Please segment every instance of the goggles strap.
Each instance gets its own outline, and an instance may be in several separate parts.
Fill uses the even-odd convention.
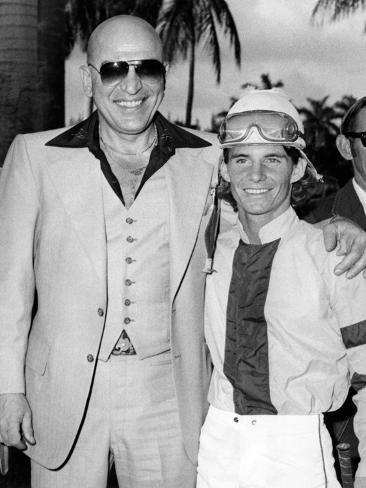
[[[214,270],[213,265],[214,255],[216,247],[217,239],[219,231],[220,217],[221,201],[217,195],[217,191],[215,188],[214,199],[214,206],[208,223],[204,235],[207,254],[206,262],[203,271],[208,274],[212,274]],[[221,177],[219,175],[219,180]]]

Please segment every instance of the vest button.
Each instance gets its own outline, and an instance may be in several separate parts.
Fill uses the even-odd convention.
[[[130,279],[126,279],[125,281],[125,285],[127,286],[131,286],[132,282]]]
[[[127,264],[131,264],[133,261],[134,260],[130,257],[127,257],[125,260]]]
[[[132,243],[134,240],[135,239],[131,236],[129,236],[126,238],[127,242]]]
[[[129,324],[131,321],[132,320],[128,317],[126,317],[125,319],[124,317],[124,322],[125,324]]]
[[[104,314],[104,310],[102,308],[98,308],[98,311],[97,312],[100,317],[102,317]]]
[[[126,219],[126,223],[131,224],[135,221],[130,217],[129,217],[127,218]]]
[[[239,421],[238,417],[234,417],[234,419],[233,419],[235,423],[239,422]]]
[[[130,306],[131,304],[131,300],[130,299],[126,299],[124,302],[124,303],[126,306]]]
[[[93,362],[94,360],[94,356],[92,354],[88,354],[87,357],[87,361],[89,362]]]

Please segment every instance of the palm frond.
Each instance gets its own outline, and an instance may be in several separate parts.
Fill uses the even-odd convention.
[[[89,37],[96,26],[105,19],[110,16],[109,11],[112,4],[111,0],[68,0],[66,7],[66,13],[67,29],[69,33],[69,40],[71,49],[75,43],[79,41],[82,49],[84,52],[86,50]]]
[[[328,17],[331,22],[339,20],[352,14],[360,9],[364,10],[366,6],[366,0],[318,0],[312,12],[312,20],[315,20],[316,18],[320,18],[322,23]]]
[[[204,10],[200,20],[200,29],[201,35],[204,34],[204,47],[210,53],[212,61],[216,75],[216,80],[219,84],[221,80],[221,60],[220,47],[216,29],[215,22],[212,11],[209,8],[208,10]]]
[[[223,27],[224,31],[224,34],[229,35],[230,44],[234,46],[234,54],[237,65],[240,66],[241,64],[241,47],[239,35],[237,30],[236,25],[226,1],[224,0],[211,0],[210,2],[216,18],[219,25]]]
[[[138,16],[145,19],[147,21],[156,28],[159,16],[159,13],[161,9],[163,4],[163,0],[135,0],[135,5],[131,12],[131,14]]]
[[[194,42],[195,28],[195,22],[192,14],[191,1],[177,0],[169,3],[161,12],[158,21],[157,30],[163,42],[164,54],[166,60],[170,63],[174,62],[178,57],[187,58],[188,49],[191,43]]]

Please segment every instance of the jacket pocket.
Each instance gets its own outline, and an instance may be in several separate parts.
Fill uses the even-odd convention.
[[[36,372],[41,375],[45,374],[49,353],[50,349],[49,345],[35,334],[31,334],[29,338],[27,353],[26,358],[26,365],[30,368]]]

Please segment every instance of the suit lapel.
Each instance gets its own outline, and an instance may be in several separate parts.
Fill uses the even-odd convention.
[[[205,210],[207,197],[210,189],[210,184],[217,159],[217,149],[210,147],[203,149],[177,149],[176,153],[166,164],[170,212],[170,285],[171,303],[173,301],[190,259],[196,240],[202,216]]]
[[[104,177],[100,169],[99,161],[86,149],[58,148],[51,146],[48,150],[48,173],[71,221],[81,244],[85,251],[98,278],[105,280],[106,254],[106,241],[101,180]],[[171,300],[172,302],[181,282],[195,244],[202,216],[207,210],[206,201],[209,193],[211,180],[216,166],[218,156],[216,146],[202,148],[177,149],[175,154],[165,165],[166,169],[170,214],[170,261]]]
[[[105,279],[106,253],[106,242],[101,181],[103,175],[100,169],[99,161],[86,149],[69,149],[50,147],[47,154],[48,162],[48,173],[67,213],[72,222],[79,240],[89,259],[98,279]]]

